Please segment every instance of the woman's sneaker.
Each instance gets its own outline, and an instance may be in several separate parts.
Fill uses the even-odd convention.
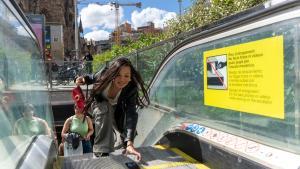
[[[100,157],[105,157],[109,156],[109,153],[108,153],[94,152],[95,157],[99,158]]]

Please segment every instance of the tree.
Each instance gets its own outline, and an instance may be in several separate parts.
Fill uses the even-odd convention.
[[[128,41],[126,46],[119,46],[117,45],[113,46],[111,50],[94,56],[93,66],[93,70],[98,71],[101,66],[105,64],[105,62],[117,57],[126,55],[133,52],[137,50],[151,45],[162,40],[163,39],[163,35],[162,34],[155,36],[151,34],[142,34],[137,41],[133,41],[130,39],[126,40]]]
[[[193,4],[189,10],[180,18],[176,18],[171,20],[167,22],[168,28],[166,35],[167,38],[175,36],[183,32],[189,31],[196,28],[212,23],[218,20],[247,9],[259,5],[267,0],[209,0],[211,1],[205,0],[196,0]]]

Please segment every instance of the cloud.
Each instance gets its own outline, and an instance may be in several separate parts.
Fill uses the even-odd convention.
[[[155,8],[151,8],[149,7],[144,9],[140,12],[136,11],[136,10],[132,13],[131,18],[133,25],[134,29],[135,28],[142,26],[145,26],[147,22],[152,21],[155,25],[155,27],[163,28],[166,21],[176,17],[176,13],[174,12],[170,12],[163,10]]]
[[[95,30],[93,31],[88,33],[84,35],[85,38],[89,40],[92,39],[95,41],[104,40],[108,40],[109,38],[109,32],[102,30]]]
[[[93,4],[89,4],[88,6],[83,8],[80,12],[80,15],[82,20],[82,24],[84,29],[89,28],[95,29],[95,27],[98,29],[114,29],[115,27],[115,9],[113,6],[109,5],[103,5]],[[119,18],[120,22],[124,16],[122,7],[119,7],[119,14],[120,14]]]
[[[114,6],[108,5],[89,4],[89,5],[83,8],[80,12],[83,27],[85,32],[90,31],[83,36],[88,39],[99,40],[105,40],[109,39],[109,32],[115,28],[115,10]],[[133,24],[132,25],[135,29],[140,26],[145,26],[147,22],[152,21],[155,25],[157,27],[163,28],[165,22],[170,19],[176,17],[176,13],[154,8],[149,7],[139,12],[135,10],[131,15],[131,21],[126,21]],[[120,15],[119,20],[119,24],[124,23],[123,19],[124,15],[123,8],[119,6],[119,13]]]

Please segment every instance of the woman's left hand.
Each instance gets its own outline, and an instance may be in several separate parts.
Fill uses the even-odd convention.
[[[133,145],[128,145],[126,148],[126,150],[125,154],[131,154],[136,156],[138,161],[142,160],[141,159],[141,154],[135,149]]]
[[[86,140],[90,140],[90,136],[89,135],[85,136],[84,140],[85,139]]]

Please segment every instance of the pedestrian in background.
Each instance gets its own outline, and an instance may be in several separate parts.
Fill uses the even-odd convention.
[[[91,74],[93,71],[92,65],[93,57],[90,52],[87,52],[83,59],[85,61],[86,69],[87,73]]]
[[[45,51],[44,56],[45,54],[45,60],[48,61],[52,61],[52,56],[49,50],[49,49],[46,48]]]
[[[83,152],[81,153],[91,153],[92,151],[92,145],[90,139],[94,131],[92,120],[82,112],[82,109],[75,104],[74,107],[75,115],[72,116],[67,119],[64,124],[61,135],[62,139],[62,141],[59,147],[59,155],[64,155],[64,144],[65,140],[68,136],[68,134],[72,133],[76,133],[80,134],[81,138],[82,148]]]

